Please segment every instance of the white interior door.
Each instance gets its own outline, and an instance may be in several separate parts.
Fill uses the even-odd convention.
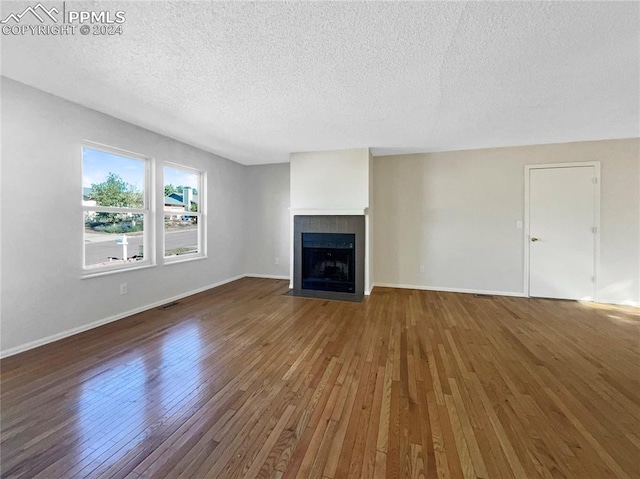
[[[529,225],[528,229],[529,263],[529,296],[539,297],[583,300],[594,300],[595,287],[596,207],[597,181],[595,166],[581,166],[538,168],[529,168]]]

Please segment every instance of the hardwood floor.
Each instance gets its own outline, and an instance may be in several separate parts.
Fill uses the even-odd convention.
[[[284,296],[288,282],[247,278],[183,300],[167,310],[155,309],[1,361],[2,477],[227,478],[468,477],[491,478],[636,478],[640,476],[640,310],[569,302],[378,288],[362,303],[337,302]]]

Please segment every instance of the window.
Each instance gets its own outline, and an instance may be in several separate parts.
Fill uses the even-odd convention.
[[[169,262],[204,256],[205,235],[204,216],[204,172],[176,165],[164,166],[163,172],[164,180],[164,260]]]
[[[149,184],[150,159],[117,150],[102,147],[84,146],[82,150],[83,169],[82,194],[82,206],[84,214],[84,268],[86,274],[123,269],[150,264],[149,246],[151,242]]]

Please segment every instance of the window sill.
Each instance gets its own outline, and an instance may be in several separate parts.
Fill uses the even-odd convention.
[[[122,268],[91,272],[85,271],[81,277],[81,279],[87,279],[105,276],[127,272],[132,271],[136,271],[144,269],[153,268],[157,265],[148,263],[141,265]]]
[[[186,256],[180,257],[181,256],[173,257],[164,257],[164,265],[180,264],[183,263],[201,260],[207,259],[207,255],[190,256]]]

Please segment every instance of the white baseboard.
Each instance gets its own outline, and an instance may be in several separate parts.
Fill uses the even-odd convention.
[[[109,323],[143,312],[186,297],[241,279],[248,275],[243,275],[238,276],[227,279],[168,298],[111,316],[68,330],[15,347],[0,352],[0,358],[4,358],[62,339]]]
[[[399,284],[385,283],[377,283],[372,287],[372,291],[376,286],[383,287],[405,289],[410,289],[445,292],[465,293],[487,295],[515,297],[528,298],[529,296],[523,293],[499,291],[453,288],[438,287],[418,285]],[[592,302],[599,304],[608,304],[618,306],[640,307],[640,303],[631,301],[620,302],[604,299],[600,299]]]
[[[417,285],[383,283],[382,283],[376,283],[372,289],[376,287],[384,287],[404,289],[411,289],[433,291],[463,293],[476,294],[501,296],[520,297],[528,297],[527,295],[517,292],[494,291],[488,290],[467,289],[459,288],[451,288]]]
[[[264,274],[248,273],[244,275],[247,277],[260,278],[267,279],[288,280],[291,278],[287,275],[272,275]]]

